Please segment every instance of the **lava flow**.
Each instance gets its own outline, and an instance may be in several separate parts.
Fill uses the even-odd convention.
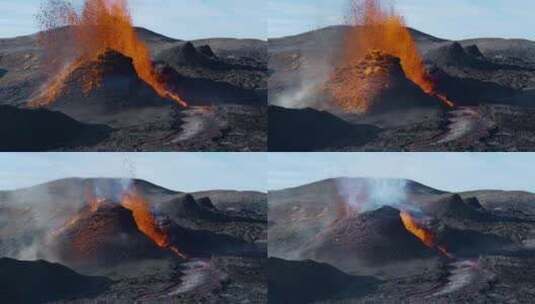
[[[400,215],[402,222],[405,228],[423,242],[426,246],[431,248],[435,248],[444,255],[450,258],[453,258],[453,255],[448,252],[445,247],[441,246],[437,244],[436,239],[432,232],[428,230],[422,225],[416,221],[412,215],[407,212],[402,211]]]
[[[378,51],[399,58],[403,70],[407,77],[422,89],[426,94],[436,97],[449,107],[453,107],[454,103],[445,96],[436,91],[435,85],[426,70],[421,56],[414,40],[402,17],[394,9],[392,5],[384,5],[381,0],[353,0],[350,20],[353,27],[346,36],[345,55],[343,59],[346,66],[356,66],[369,54],[373,51]],[[355,79],[351,79],[351,88],[346,87],[342,90],[358,90],[354,93],[355,97],[349,102],[344,100],[341,106],[349,110],[366,111],[376,92],[371,93],[360,88],[366,87],[366,78],[355,77]]]
[[[35,107],[45,106],[53,102],[63,91],[65,87],[65,82],[72,72],[86,63],[96,60],[101,54],[110,49],[132,58],[134,67],[139,77],[153,88],[158,95],[175,101],[183,107],[187,107],[187,103],[182,100],[179,96],[168,89],[156,72],[151,61],[149,49],[139,38],[135,31],[129,10],[127,0],[85,0],[83,8],[79,13],[69,2],[62,0],[50,0],[39,15],[39,20],[43,28],[40,38],[40,42],[44,50],[44,67],[51,69],[52,79],[47,83],[45,88],[34,100],[30,101],[30,106]],[[85,93],[100,84],[100,73],[96,72],[85,75],[83,88]],[[66,31],[66,36],[57,35],[59,31]]]
[[[181,253],[179,249],[170,244],[170,239],[166,232],[160,228],[156,220],[151,211],[148,203],[139,193],[134,190],[125,193],[122,198],[121,205],[132,212],[134,219],[139,230],[156,243],[161,248],[169,249],[182,258],[186,258],[185,254]]]

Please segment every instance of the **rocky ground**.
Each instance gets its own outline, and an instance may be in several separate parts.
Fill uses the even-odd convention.
[[[534,214],[532,205],[535,197],[532,193],[488,190],[457,193],[450,193],[430,188],[412,181],[400,180],[353,178],[338,178],[269,193],[269,264],[274,266],[268,273],[270,303],[280,303],[292,297],[291,303],[532,303],[535,297],[529,290],[534,287],[532,270],[535,265],[533,241],[535,229]],[[403,220],[400,212],[408,212],[413,215],[421,229],[431,235],[425,240],[410,232]],[[337,289],[326,283],[325,278],[342,282]],[[392,194],[390,198],[373,195],[374,191],[384,191]],[[289,268],[294,269],[293,274],[285,271]]]
[[[344,41],[348,28],[343,26],[334,26],[294,36],[269,40],[269,67],[273,71],[268,80],[270,105],[294,109],[303,109],[301,114],[294,112],[295,126],[307,125],[295,138],[322,137],[316,140],[322,145],[303,143],[298,150],[305,151],[531,151],[533,147],[532,117],[535,43],[526,40],[500,39],[474,39],[454,42],[442,39],[411,29],[412,34],[438,92],[446,96],[456,105],[452,108],[445,107],[413,86],[400,69],[395,60],[374,50],[354,67],[340,61],[344,50]],[[379,127],[379,132],[372,131],[367,138],[350,135],[345,138],[338,132],[319,132],[303,118],[306,114],[304,108],[308,111],[326,111],[338,117],[340,122],[364,132]],[[314,126],[319,129],[329,129],[330,119],[318,119]],[[276,114],[268,118],[271,124],[285,123],[284,117]],[[277,145],[268,147],[273,151],[296,150],[291,146]],[[295,129],[285,125],[289,133],[298,132],[300,128]],[[274,142],[284,135],[276,132]],[[358,107],[354,106],[355,99],[360,101]]]
[[[147,203],[160,228],[167,236],[167,245],[161,247],[138,227],[136,215],[119,202],[126,181],[114,179],[65,179],[25,189],[0,192],[0,256],[13,258],[0,261],[25,269],[24,275],[3,267],[0,274],[4,289],[0,288],[0,300],[12,303],[41,303],[45,300],[57,303],[85,303],[89,302],[140,303],[265,303],[267,296],[265,280],[267,207],[265,194],[256,192],[212,191],[188,194],[165,189],[141,180],[133,180],[128,182]],[[29,298],[24,291],[31,287],[27,284],[43,276],[46,269],[48,278],[56,278],[43,288],[34,288],[33,298]],[[88,189],[94,189],[103,199],[94,205],[87,201]],[[94,289],[80,288],[76,284],[87,281],[94,285]],[[35,265],[33,260],[44,260]]]
[[[1,120],[0,125],[7,135],[14,137],[10,130],[22,129],[27,131],[17,138],[0,145],[0,151],[47,151],[51,150],[68,151],[265,151],[267,142],[266,128],[267,64],[265,42],[252,39],[209,39],[187,42],[163,36],[139,27],[137,32],[150,48],[156,70],[160,77],[172,91],[179,94],[190,106],[186,109],[177,105],[173,100],[166,100],[156,95],[136,74],[130,59],[111,50],[103,54],[96,60],[79,67],[68,75],[65,88],[53,103],[44,105],[43,123],[49,126],[46,132],[35,126],[34,110],[28,109],[31,101],[35,101],[43,90],[47,88],[46,62],[42,62],[43,52],[37,43],[38,35],[26,36],[0,40],[0,98],[1,102],[0,115],[7,116],[15,110],[21,110],[18,120]],[[103,72],[100,85],[89,92],[85,91],[87,75],[96,69]],[[74,120],[71,124],[87,125],[88,131],[80,132],[59,138],[56,134],[70,128],[68,119]],[[59,112],[67,116],[57,121],[53,112]],[[57,29],[57,35],[67,34],[68,28]],[[37,136],[42,143],[36,141]]]

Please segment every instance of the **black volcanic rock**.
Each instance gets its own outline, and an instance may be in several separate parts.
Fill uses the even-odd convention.
[[[77,273],[66,267],[59,264],[50,263],[43,261],[19,261],[7,258],[0,258],[0,302],[5,303],[46,303],[54,301],[68,300],[91,297],[107,290],[111,284],[111,280],[103,277],[99,277],[85,276]]]
[[[212,64],[211,58],[215,57],[213,53],[210,48],[211,47],[203,46],[202,52],[199,48],[198,50],[191,42],[186,42],[185,44],[167,49],[161,52],[157,57],[158,60],[163,61],[173,66],[175,65],[196,66],[203,66]]]
[[[475,63],[474,58],[466,53],[464,48],[457,42],[432,50],[428,53],[426,57],[434,63],[444,65],[469,65]]]
[[[375,138],[381,129],[370,125],[357,125],[349,123],[334,115],[327,112],[319,111],[309,108],[305,109],[290,109],[274,106],[270,106],[268,112],[268,150],[284,152],[321,150],[335,146],[347,144],[356,145],[362,145]]]
[[[202,45],[203,46],[199,46],[197,49],[200,53],[205,55],[206,56],[207,56],[212,58],[217,56],[215,54],[209,45]]]
[[[476,209],[483,209],[483,207],[479,201],[476,197],[470,197],[465,199],[464,198],[464,202],[469,206]]]
[[[437,90],[446,94],[457,106],[470,105],[478,105],[484,103],[503,103],[510,99],[517,94],[516,90],[494,83],[468,78],[461,78],[449,75],[440,68],[435,67],[430,70],[430,74],[437,86]]]
[[[517,246],[510,240],[491,233],[485,233],[478,231],[467,229],[460,229],[446,226],[441,229],[437,230],[437,242],[444,245],[448,251],[456,256],[471,257],[477,257],[483,254],[497,254],[506,250],[511,250]]]
[[[318,263],[311,261],[288,261],[276,258],[269,258],[267,264],[268,303],[276,304],[283,303],[309,303],[327,299],[350,297],[353,299],[371,292],[375,290],[380,281],[372,277],[362,276],[355,276],[349,275],[327,264]]]
[[[59,112],[42,109],[21,109],[10,106],[0,106],[0,142],[0,151],[43,151],[71,145],[79,145],[88,144],[99,141],[107,137],[111,129],[105,126],[85,124],[77,121]]]
[[[187,195],[180,196],[169,201],[160,203],[157,209],[163,214],[171,218],[175,222],[183,225],[190,226],[194,223],[200,221],[212,221],[217,222],[230,220],[226,215],[220,213],[215,209],[206,207],[197,202],[191,194],[185,194]],[[206,205],[206,202],[202,203]]]
[[[176,92],[191,105],[195,105],[230,104],[265,105],[265,97],[252,90],[248,90],[219,81],[215,81],[205,78],[196,78],[184,76],[177,72],[172,64],[159,62],[156,66],[156,69],[161,78],[172,90]]]
[[[89,206],[84,208],[72,220],[55,232],[55,236],[52,242],[53,251],[66,265],[83,266],[105,266],[136,259],[165,256],[165,252],[139,230],[136,224],[131,211],[113,202],[106,202],[93,211]]]
[[[226,255],[253,256],[265,256],[265,250],[255,245],[236,238],[226,234],[215,233],[207,230],[193,229],[181,226],[173,221],[168,220],[161,225],[168,232],[171,237],[171,243],[184,253],[191,256],[203,256]]]
[[[426,55],[426,59],[439,66],[448,66],[464,68],[471,68],[489,70],[501,68],[500,66],[488,61],[476,45],[471,45],[464,48],[457,42],[440,47],[430,51]]]
[[[216,208],[212,202],[209,197],[204,197],[197,199],[198,206],[199,205],[204,208],[215,210]]]
[[[391,207],[383,207],[376,210],[338,219],[313,239],[301,252],[301,258],[310,259],[321,262],[325,262],[335,266],[340,269],[352,268],[356,266],[370,266],[374,267],[387,264],[435,256],[434,252],[427,247],[415,236],[405,229],[400,216],[400,211]]]
[[[490,215],[481,212],[481,204],[479,207],[475,206],[473,201],[469,204],[462,199],[457,193],[440,198],[435,201],[430,201],[425,203],[421,206],[424,213],[428,215],[432,215],[433,217],[440,218],[448,217],[456,219],[460,219],[481,220],[490,219]]]
[[[479,58],[483,58],[485,57],[478,47],[477,45],[469,45],[464,48],[465,52],[470,55]]]

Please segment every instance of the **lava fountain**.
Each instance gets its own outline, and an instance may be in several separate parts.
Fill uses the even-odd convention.
[[[423,242],[427,247],[436,249],[444,255],[449,258],[453,258],[453,255],[448,252],[445,247],[441,246],[437,244],[436,238],[432,232],[427,229],[420,223],[408,212],[402,211],[400,214],[401,219],[405,229],[411,233]]]
[[[434,84],[423,63],[422,57],[410,32],[405,23],[404,18],[395,11],[393,5],[386,5],[380,0],[352,0],[350,23],[353,27],[345,36],[345,52],[343,59],[345,66],[356,66],[371,52],[379,52],[399,58],[403,70],[407,77],[422,89],[426,94],[436,97],[449,107],[453,107],[454,103],[445,96],[437,92]],[[350,87],[340,87],[340,95],[347,95],[347,90],[357,90],[350,102],[336,99],[342,107],[348,110],[355,110],[361,112],[366,112],[372,99],[377,92],[368,92],[364,90],[359,91],[359,88],[366,87],[366,78],[354,77],[350,82]],[[338,93],[334,91],[335,98]]]
[[[121,205],[132,212],[134,219],[139,230],[156,243],[159,247],[170,250],[182,258],[186,258],[185,254],[181,253],[179,249],[170,244],[170,240],[168,234],[160,227],[151,210],[148,203],[143,196],[142,196],[135,190],[130,190],[123,194]]]
[[[110,49],[132,58],[134,67],[138,76],[155,90],[157,94],[164,98],[174,100],[183,107],[187,107],[187,103],[182,100],[179,96],[168,89],[154,69],[148,48],[139,38],[135,31],[127,0],[85,0],[83,7],[79,12],[70,3],[64,0],[50,0],[43,6],[38,18],[43,31],[38,39],[44,50],[44,67],[50,69],[51,78],[37,97],[30,101],[30,106],[39,107],[51,104],[63,92],[67,78],[76,69],[86,63],[97,59],[99,55]],[[96,71],[85,76],[83,89],[86,94],[100,83],[100,74]],[[62,31],[67,31],[65,36],[58,34]]]

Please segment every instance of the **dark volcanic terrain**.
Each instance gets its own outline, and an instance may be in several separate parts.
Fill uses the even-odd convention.
[[[524,192],[487,190],[453,193],[437,190],[409,180],[357,178],[338,178],[269,193],[268,262],[269,303],[533,303],[535,296],[531,291],[535,286],[534,270],[535,266],[535,194]],[[404,216],[408,213],[416,224],[410,225]]]
[[[393,84],[380,91],[374,102],[382,108],[362,114],[347,112],[339,107],[328,90],[353,75],[361,74],[365,78],[382,60],[366,61],[356,66],[346,66],[341,63],[347,26],[334,26],[294,36],[272,39],[268,42],[269,65],[270,75],[268,81],[270,105],[294,109],[295,128],[285,124],[289,118],[280,110],[270,110],[269,125],[282,125],[296,138],[302,137],[307,140],[301,145],[298,140],[290,145],[283,142],[287,132],[270,130],[269,151],[532,151],[535,147],[534,100],[535,78],[535,42],[517,39],[476,39],[453,41],[437,38],[415,30],[410,30],[438,91],[446,96],[455,103],[455,108],[440,107],[430,96],[414,91],[414,86],[401,81],[404,77],[392,72],[387,76],[394,80]],[[379,132],[370,132],[372,136],[356,138],[351,132],[346,138],[335,130],[328,132],[332,119],[318,113],[314,128],[303,129],[299,126],[307,122],[300,117],[310,116],[312,111],[328,111],[347,124],[362,129],[378,128]],[[351,92],[338,92],[340,98],[351,98]],[[308,144],[311,137],[317,137],[316,144]]]
[[[166,189],[142,180],[112,179],[87,179],[73,178],[60,180],[24,189],[0,192],[0,302],[5,303],[109,303],[265,303],[267,299],[266,274],[265,269],[267,246],[267,210],[266,193],[218,190],[187,194]],[[143,210],[149,210],[153,219],[143,216]],[[155,225],[153,230],[145,228],[151,223]]]
[[[142,28],[137,28],[137,33],[150,49],[155,67],[159,76],[172,91],[180,95],[190,106],[185,110],[173,101],[159,97],[152,88],[136,75],[131,59],[111,50],[102,54],[97,60],[88,63],[71,72],[67,78],[65,88],[53,103],[38,111],[28,109],[29,102],[35,99],[43,89],[47,87],[46,64],[42,62],[43,52],[38,43],[38,34],[0,40],[0,117],[9,117],[18,110],[16,118],[0,119],[0,127],[6,140],[0,145],[0,151],[242,151],[265,151],[267,143],[267,65],[266,42],[260,40],[215,38],[188,42],[169,38]],[[86,93],[87,77],[97,69],[102,75],[101,85]],[[53,35],[63,36],[68,29],[60,27]],[[10,132],[15,129],[24,131],[19,134]]]

